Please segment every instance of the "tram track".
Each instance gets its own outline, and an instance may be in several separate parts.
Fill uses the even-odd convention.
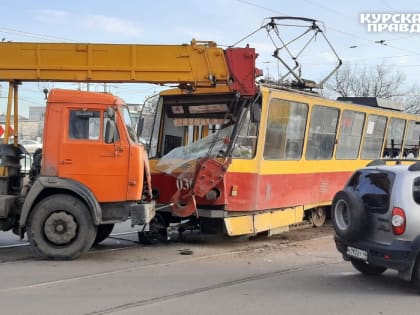
[[[109,248],[101,249],[94,248],[86,253],[88,255],[121,250],[132,248],[139,243],[136,241],[125,238],[121,238],[120,236],[132,235],[137,233],[137,231],[130,231],[126,232],[114,233],[110,234],[109,238],[117,241],[121,241],[129,243],[133,243],[133,245],[127,246],[121,246],[113,248]],[[3,265],[13,263],[17,261],[21,262],[24,261],[28,261],[38,259],[34,254],[29,253],[25,257],[17,258],[18,257],[9,258],[4,260],[0,258],[0,265]],[[0,246],[0,253],[8,250],[19,249],[25,247],[29,247],[32,245],[28,242],[23,242],[25,243],[20,243]]]
[[[130,235],[135,234],[138,232],[136,231],[128,231],[130,232],[113,233],[109,235],[109,238],[118,239],[120,239],[126,241],[130,241],[132,240],[122,239],[117,236]],[[0,245],[0,249],[15,248],[15,247],[30,246],[30,244],[29,242],[24,242],[24,243],[5,245]]]
[[[242,250],[238,250],[221,253],[214,254],[210,255],[203,255],[195,257],[191,257],[191,256],[187,259],[179,259],[175,261],[169,261],[161,263],[152,262],[149,264],[143,264],[145,265],[127,267],[101,272],[92,273],[74,277],[51,281],[35,283],[33,284],[8,288],[0,289],[0,293],[11,292],[15,292],[21,290],[25,290],[51,286],[73,282],[81,280],[96,278],[127,272],[147,269],[158,268],[165,266],[169,266],[178,264],[182,264],[187,261],[191,262],[192,261],[204,260],[214,258],[231,255],[244,253],[251,251],[248,249],[244,249]],[[135,247],[128,247],[122,249],[130,249]],[[99,253],[94,251],[91,253]]]
[[[25,243],[14,244],[8,245],[4,245],[0,246],[0,250],[3,249],[15,248],[24,246],[28,246],[30,245],[29,242],[25,242]]]
[[[4,245],[0,246],[0,266],[13,263],[17,261],[21,262],[28,261],[39,260],[36,255],[27,249],[31,246],[29,242],[25,242],[23,243]],[[110,245],[108,244],[106,248],[101,248],[101,245],[93,248],[85,254],[87,255],[95,255],[103,253],[121,251],[136,248],[141,245],[135,240],[123,236],[135,235],[138,231],[125,231],[111,234],[108,238],[120,243]],[[319,236],[306,235],[300,236],[302,232],[299,232],[292,237],[294,241],[283,243],[288,245],[292,245],[301,241],[312,238],[318,238]],[[322,235],[329,232],[329,224],[323,227],[325,231],[320,233]],[[256,241],[255,239],[248,242],[244,241],[247,244],[251,244]],[[304,229],[303,230],[309,231],[312,229]],[[318,228],[312,231],[317,231],[320,229]],[[188,239],[185,245],[188,246]],[[292,229],[297,231],[302,229]],[[196,243],[196,239],[191,242]],[[18,252],[11,252],[15,250]],[[275,236],[270,239],[276,238]],[[180,244],[185,242],[181,241]],[[127,245],[121,245],[125,243]],[[179,241],[174,241],[178,243]],[[21,252],[25,251],[25,253]]]
[[[330,234],[325,233],[306,239],[296,239],[296,234],[276,240],[263,240],[235,243],[198,243],[177,243],[145,248],[143,252],[136,245],[125,248],[108,248],[102,251],[89,251],[89,257],[73,262],[52,262],[30,261],[17,262],[4,269],[5,275],[12,270],[22,271],[20,278],[7,275],[0,291],[0,296],[10,302],[17,296],[27,297],[51,295],[57,297],[57,301],[51,304],[49,308],[59,310],[61,301],[66,300],[57,292],[66,292],[75,298],[80,298],[79,291],[93,299],[91,304],[83,306],[84,298],[80,300],[80,304],[69,313],[90,315],[107,314],[141,313],[147,308],[163,307],[169,303],[181,303],[187,299],[217,294],[223,290],[235,290],[249,285],[253,286],[266,279],[276,279],[288,274],[293,277],[303,271],[317,270],[329,265],[333,266],[342,262],[342,258],[322,251],[324,244],[330,244]],[[145,277],[143,283],[137,288],[141,291],[152,283],[155,275],[164,281],[172,279],[174,274],[182,275],[192,270],[193,275],[203,268],[209,268],[212,276],[220,267],[222,273],[205,280],[193,277],[191,282],[177,285],[172,283],[167,286],[157,287],[145,294],[135,294],[127,291],[135,285],[137,278]],[[106,295],[112,295],[112,289],[108,285],[115,282],[117,292],[128,292],[127,295],[102,303],[96,292],[98,290]],[[224,265],[233,263],[244,266],[244,270],[224,270]],[[180,250],[187,247],[193,252],[189,255],[182,255]],[[298,258],[299,263],[294,263],[296,256],[304,251],[307,258]],[[111,252],[105,255],[100,253],[121,249],[120,254]],[[45,305],[37,303],[37,309],[45,311]],[[100,267],[94,267],[101,261],[105,263]],[[278,259],[279,264],[273,264]]]
[[[256,247],[254,248],[243,248],[220,253],[210,254],[211,255],[188,256],[188,258],[162,262],[159,263],[153,262],[147,264],[132,266],[105,271],[91,273],[83,275],[50,281],[36,283],[20,286],[0,289],[0,293],[7,293],[52,286],[74,282],[87,279],[98,278],[127,272],[166,267],[173,265],[183,264],[186,262],[206,260],[228,256],[254,252],[260,252],[262,248]],[[284,248],[296,245],[304,241],[297,241],[295,242],[291,242],[287,244],[282,244],[278,247],[284,247]],[[242,279],[239,280],[235,280],[222,285],[221,287],[235,284],[236,282],[240,283],[246,281]],[[132,249],[136,247],[129,247],[114,249],[108,249],[101,251],[103,252],[115,250],[123,250]],[[29,259],[16,260],[12,262],[3,262],[3,264],[7,264],[25,261],[29,261]],[[266,277],[272,273],[257,275],[256,277]],[[274,274],[281,274],[285,270],[281,270],[273,273]],[[98,253],[100,251],[91,251],[92,254]],[[322,239],[329,236],[322,236],[317,239]],[[139,303],[146,303],[143,301],[139,301]],[[293,270],[297,268],[292,268],[289,270]],[[250,277],[249,281],[254,278]],[[211,288],[206,289],[211,291]]]
[[[84,315],[90,315],[113,314],[117,312],[136,308],[144,306],[163,302],[210,291],[259,280],[279,276],[285,274],[310,270],[340,263],[344,260],[341,259],[330,262],[325,262],[312,264],[300,267],[282,269],[277,271],[264,273],[219,283],[194,289],[181,291],[166,295],[159,296],[147,299],[140,299],[140,300],[111,307],[92,312],[85,313]]]

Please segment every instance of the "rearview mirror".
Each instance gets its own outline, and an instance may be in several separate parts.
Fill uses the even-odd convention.
[[[139,117],[137,122],[136,131],[137,138],[140,138],[140,134],[141,135],[144,123],[144,117]]]
[[[109,144],[114,142],[116,133],[116,126],[114,121],[113,120],[109,120],[106,122],[105,131],[105,143]]]
[[[114,118],[115,114],[115,110],[110,106],[108,106],[107,109],[107,116],[112,119]]]

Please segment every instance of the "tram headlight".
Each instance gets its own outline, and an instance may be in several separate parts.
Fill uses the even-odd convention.
[[[211,190],[206,194],[206,199],[210,201],[216,200],[216,199],[220,197],[221,193],[220,192],[217,188],[215,188]]]

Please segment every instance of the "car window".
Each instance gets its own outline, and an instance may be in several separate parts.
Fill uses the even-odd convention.
[[[418,177],[414,179],[413,184],[413,197],[414,201],[418,204],[420,204],[420,177]]]
[[[379,213],[383,213],[387,212],[389,205],[390,194],[393,182],[394,182],[395,174],[391,172],[381,171],[373,171],[359,171],[354,174],[349,182],[348,187],[350,187],[360,196],[367,211]]]

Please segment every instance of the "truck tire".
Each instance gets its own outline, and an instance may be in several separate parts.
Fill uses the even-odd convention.
[[[90,212],[82,201],[72,196],[64,194],[57,194],[48,197],[40,201],[31,212],[28,219],[27,228],[27,235],[30,242],[36,251],[41,257],[50,259],[65,260],[75,259],[81,254],[89,250],[95,240],[96,234],[96,227],[93,222]]]
[[[93,245],[96,245],[100,243],[106,239],[111,233],[114,227],[114,224],[102,224],[97,227],[97,232]]]
[[[331,218],[336,234],[346,240],[353,241],[361,238],[366,230],[367,224],[367,218],[363,203],[360,197],[355,192],[343,190],[337,193],[334,197],[332,205]]]

